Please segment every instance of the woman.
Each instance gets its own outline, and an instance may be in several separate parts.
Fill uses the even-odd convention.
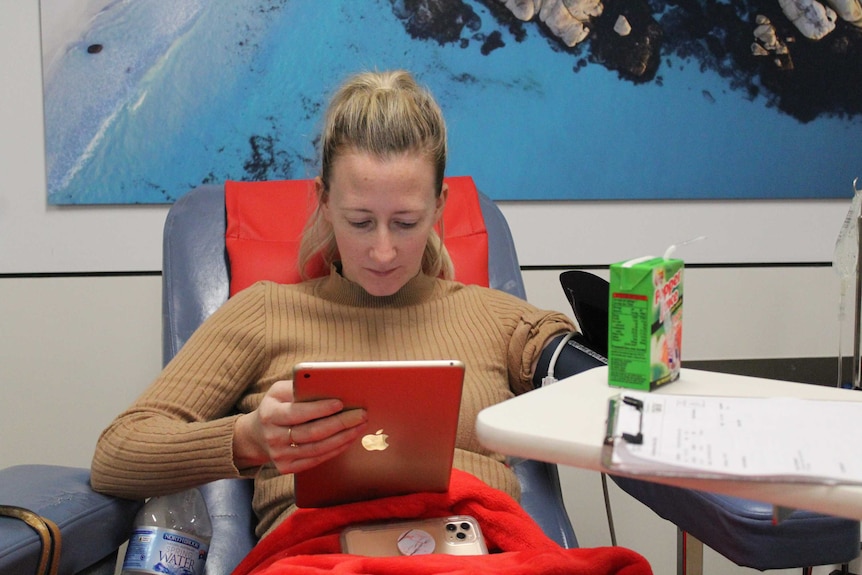
[[[452,282],[452,264],[433,228],[442,215],[448,191],[443,181],[446,161],[446,129],[438,104],[404,71],[355,75],[336,92],[327,113],[321,143],[321,172],[315,183],[319,204],[302,239],[301,266],[320,253],[330,265],[329,275],[290,286],[261,282],[232,297],[197,331],[146,392],[105,430],[98,442],[92,465],[93,488],[119,496],[139,498],[178,490],[222,478],[247,476],[255,479],[254,507],[259,519],[258,536],[265,536],[294,511],[292,474],[336,456],[366,431],[363,410],[344,411],[337,399],[294,404],[289,377],[296,362],[313,361],[460,358],[467,366],[454,466],[518,499],[520,485],[502,457],[483,448],[475,438],[474,423],[479,410],[530,389],[536,362],[549,340],[574,328],[564,314],[542,311],[504,292]]]

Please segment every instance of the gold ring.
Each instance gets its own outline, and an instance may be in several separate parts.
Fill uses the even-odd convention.
[[[298,444],[293,441],[292,438],[292,427],[288,427],[288,442],[290,447],[294,448],[298,447]]]

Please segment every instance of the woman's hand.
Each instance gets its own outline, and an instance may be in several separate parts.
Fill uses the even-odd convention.
[[[239,470],[256,467],[272,461],[281,474],[294,473],[314,467],[346,450],[349,445],[363,433],[367,418],[365,410],[357,409],[345,411],[341,401],[334,399],[305,402],[294,402],[292,382],[284,380],[273,384],[255,411],[240,416],[235,425],[233,442],[234,462]]]

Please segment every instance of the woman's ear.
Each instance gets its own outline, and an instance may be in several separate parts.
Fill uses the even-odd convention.
[[[329,195],[326,190],[326,187],[321,177],[317,176],[314,180],[315,193],[318,203],[318,208],[326,220],[330,222],[329,205]]]
[[[447,183],[443,183],[441,189],[441,193],[437,196],[436,200],[435,217],[435,224],[442,217],[446,202],[448,198],[448,194],[449,188]]]

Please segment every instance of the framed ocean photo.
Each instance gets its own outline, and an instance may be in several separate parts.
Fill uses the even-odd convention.
[[[862,174],[862,5],[834,0],[580,0],[41,0],[47,199],[50,205],[169,204],[197,185],[228,180],[302,179],[317,175],[317,136],[328,95],[345,77],[359,70],[405,68],[433,91],[443,108],[449,126],[449,175],[469,175],[495,200],[797,199],[852,197],[852,180]]]

